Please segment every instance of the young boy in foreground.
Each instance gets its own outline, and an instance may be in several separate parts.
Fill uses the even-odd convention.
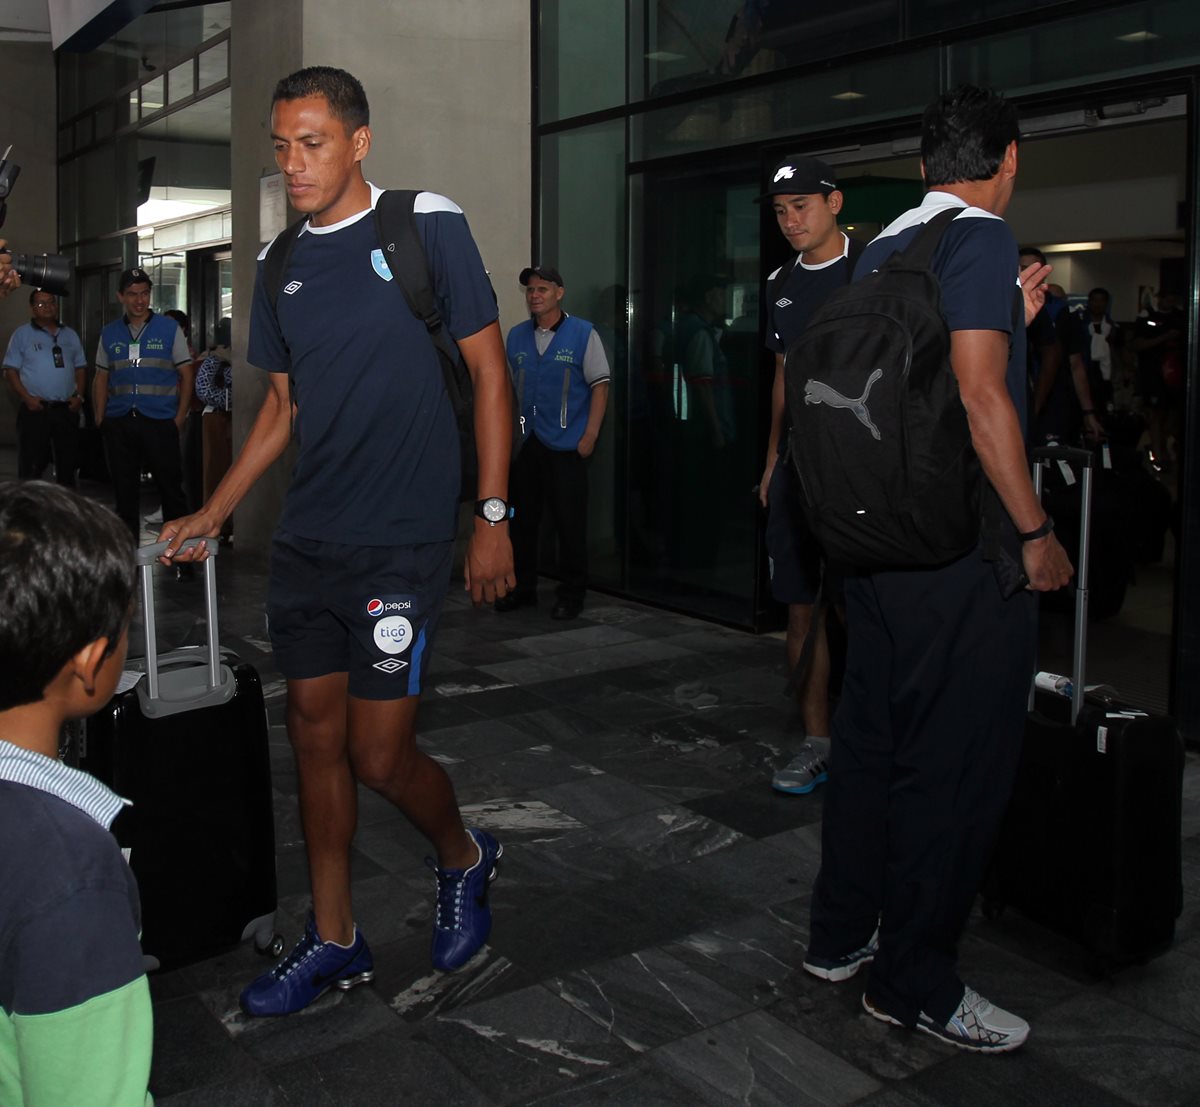
[[[153,1102],[147,1091],[152,1048],[151,1004],[139,941],[140,913],[137,884],[108,827],[126,802],[94,778],[58,761],[58,741],[63,722],[93,714],[112,697],[124,663],[135,571],[129,530],[108,510],[60,487],[40,482],[2,482],[0,490],[0,840],[0,1103],[37,1107],[143,1107]]]

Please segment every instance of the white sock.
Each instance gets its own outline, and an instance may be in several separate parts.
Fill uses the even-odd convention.
[[[828,760],[831,750],[831,741],[829,736],[809,736],[806,740],[806,744],[810,745],[822,759]]]

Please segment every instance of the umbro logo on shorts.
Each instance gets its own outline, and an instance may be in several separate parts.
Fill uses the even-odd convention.
[[[389,658],[382,661],[374,663],[372,667],[386,673],[393,674],[407,667],[409,662],[399,660],[394,658]]]
[[[776,307],[784,308],[791,305],[792,301],[788,298],[784,297],[776,301]]]
[[[301,288],[303,282],[297,281],[292,281],[283,288],[283,292],[289,295],[293,294]]]

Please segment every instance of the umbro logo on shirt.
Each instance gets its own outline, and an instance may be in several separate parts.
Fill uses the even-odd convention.
[[[283,292],[289,295],[293,294],[301,288],[303,282],[293,281],[284,286]]]
[[[784,308],[791,305],[792,301],[788,298],[785,297],[780,299],[775,302],[777,307]]]

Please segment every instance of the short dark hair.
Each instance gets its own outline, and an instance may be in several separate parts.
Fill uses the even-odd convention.
[[[1015,107],[1002,96],[991,90],[963,84],[945,94],[926,108],[922,121],[921,155],[927,187],[992,179],[998,172],[1009,143],[1019,140],[1019,125]]]
[[[162,313],[175,320],[185,337],[190,337],[190,319],[187,313],[179,309],[170,309]]]
[[[1034,256],[1038,260],[1040,264],[1046,264],[1046,257],[1043,251],[1035,247],[1023,246],[1018,248],[1018,257],[1026,255]]]
[[[30,305],[34,304],[35,297],[39,295],[46,295],[51,297],[57,305],[58,296],[54,293],[48,290],[39,288],[34,288],[31,292],[29,298]]]
[[[41,700],[48,686],[70,659],[91,642],[107,637],[110,651],[116,648],[129,614],[136,576],[134,552],[129,529],[108,509],[65,488],[39,481],[7,481],[0,483],[0,666],[5,674],[0,690],[0,711]]]
[[[323,66],[310,66],[297,71],[280,80],[275,87],[271,104],[322,95],[327,101],[332,115],[343,123],[348,135],[359,128],[369,125],[369,106],[363,86],[356,78],[345,70]]]
[[[1088,296],[1089,300],[1093,295],[1100,294],[1104,295],[1107,299],[1111,300],[1111,296],[1108,290],[1103,287],[1095,287],[1089,291]]]

